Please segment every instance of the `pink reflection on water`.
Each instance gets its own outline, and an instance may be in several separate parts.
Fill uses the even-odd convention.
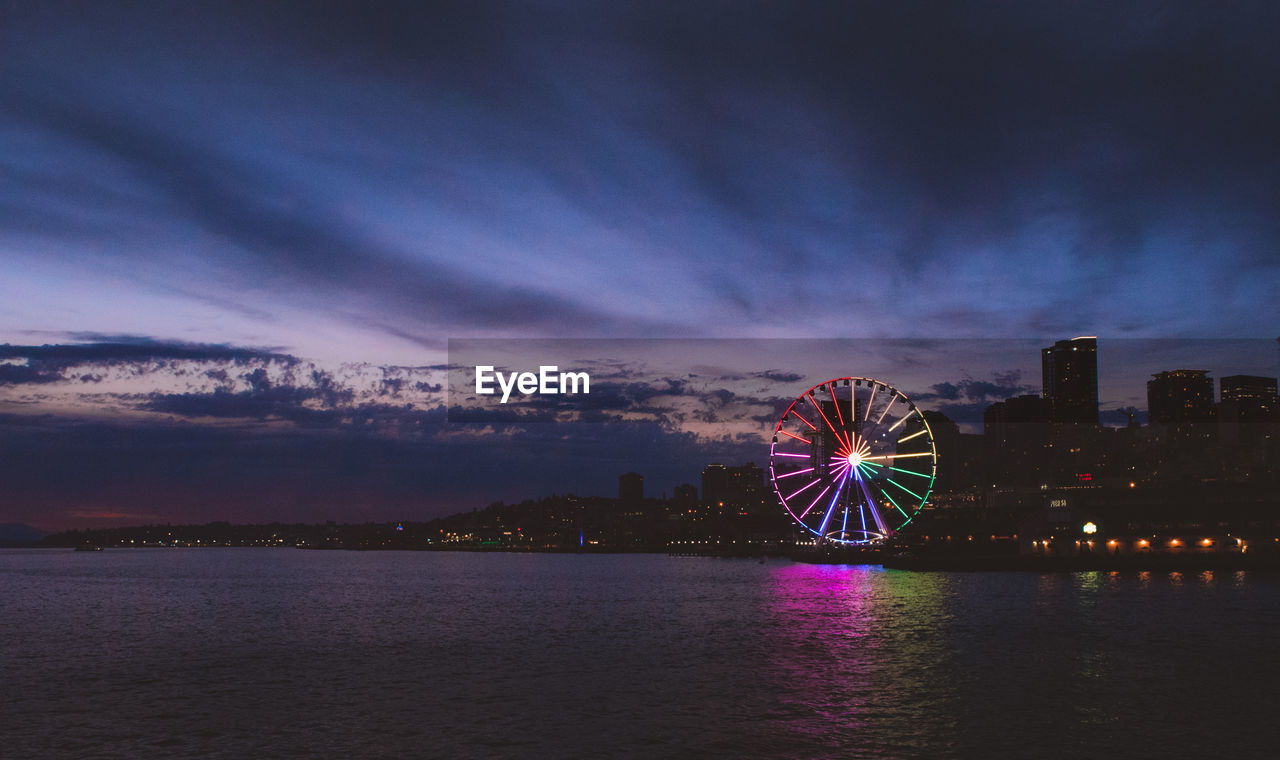
[[[833,735],[854,739],[874,725],[879,736],[888,727],[890,736],[899,731],[906,746],[922,724],[939,720],[938,704],[950,693],[949,685],[932,683],[929,674],[947,654],[938,632],[948,619],[942,604],[942,589],[950,582],[945,576],[887,571],[878,566],[792,564],[773,569],[767,584],[761,612],[768,632],[770,687],[778,697],[772,718],[785,723],[787,732],[803,744],[830,745]]]

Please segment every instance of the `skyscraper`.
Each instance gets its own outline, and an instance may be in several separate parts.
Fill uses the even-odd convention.
[[[1098,386],[1096,337],[1085,336],[1056,342],[1052,347],[1042,349],[1042,373],[1043,395],[1049,407],[1050,421],[1060,423],[1081,423],[1097,425],[1098,421]]]
[[[1147,383],[1149,421],[1154,424],[1200,423],[1209,421],[1213,413],[1214,393],[1213,382],[1207,370],[1191,370],[1181,369],[1157,373]]]
[[[1234,375],[1221,378],[1219,382],[1221,418],[1225,421],[1240,422],[1262,422],[1273,421],[1277,415],[1277,378],[1242,375]]]
[[[701,482],[703,503],[710,507],[723,507],[727,498],[728,482],[728,469],[725,465],[718,463],[712,463],[704,467],[701,476]]]

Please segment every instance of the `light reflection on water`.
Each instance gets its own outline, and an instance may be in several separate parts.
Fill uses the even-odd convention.
[[[0,550],[0,733],[13,757],[315,756],[572,757],[1077,757],[1082,755],[1263,756],[1280,668],[1272,655],[1280,610],[1280,581],[1260,573],[912,573],[878,568],[669,557],[312,552],[289,550],[140,550],[93,553]]]
[[[931,679],[948,655],[940,633],[946,629],[949,615],[943,603],[948,579],[946,575],[897,573],[874,566],[817,566],[795,565],[781,567],[772,577],[766,602],[769,658],[780,680],[771,688],[778,696],[775,716],[781,730],[792,735],[792,749],[811,755],[844,746],[849,756],[893,756],[944,751],[950,746],[954,726],[944,706],[954,697],[948,684]]]

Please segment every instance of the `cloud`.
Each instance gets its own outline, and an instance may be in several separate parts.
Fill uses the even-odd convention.
[[[1006,8],[972,5],[919,9],[884,3],[739,7],[729,34],[718,11],[706,7],[530,6],[515,17],[488,7],[423,8],[393,5],[373,11],[280,4],[264,7],[188,7],[163,17],[130,7],[97,14],[40,6],[9,20],[1,41],[0,127],[26,147],[5,157],[11,211],[4,226],[16,257],[50,256],[100,289],[187,298],[282,333],[284,323],[324,319],[437,349],[451,332],[545,335],[1010,334],[1107,327],[1123,332],[1257,333],[1255,314],[1275,300],[1280,182],[1255,167],[1277,161],[1279,61],[1267,33],[1280,10],[1083,6]],[[97,274],[134,272],[127,288]]]
[[[917,402],[939,401],[944,402],[953,402],[963,399],[974,402],[992,403],[996,401],[1002,401],[1015,396],[1039,392],[1039,388],[1021,383],[1021,372],[1017,370],[992,372],[993,381],[977,380],[971,377],[966,377],[954,382],[948,381],[932,384],[928,392],[912,394],[912,399]]]
[[[236,271],[248,271],[311,308],[338,302],[352,304],[376,298],[378,317],[359,317],[366,325],[381,324],[401,337],[410,336],[431,346],[438,343],[424,328],[437,331],[448,327],[478,329],[516,325],[533,328],[567,324],[592,325],[592,332],[630,333],[672,328],[661,320],[628,318],[523,283],[512,285],[443,251],[416,251],[392,247],[330,212],[307,191],[262,162],[224,153],[184,132],[162,130],[151,122],[126,113],[98,111],[83,104],[72,106],[47,97],[10,91],[8,98],[14,114],[24,118],[32,129],[60,136],[124,166],[183,221],[220,240],[221,265]],[[485,309],[467,309],[466,305],[484,302]],[[157,255],[143,252],[129,255],[147,257]]]
[[[769,370],[767,371],[753,374],[753,376],[773,382],[784,383],[794,383],[804,379],[804,375],[797,373],[787,372],[776,370]]]
[[[32,346],[0,344],[0,358],[25,358],[30,362],[50,366],[63,367],[91,363],[107,365],[120,362],[139,362],[172,359],[188,361],[228,361],[232,362],[275,361],[295,365],[298,361],[295,357],[269,350],[230,346],[225,344],[207,344],[166,341],[139,336],[113,336],[109,340],[87,343]]]
[[[26,365],[0,364],[0,386],[7,385],[16,385],[39,384],[56,382],[63,379],[62,372],[47,369],[39,365]]]

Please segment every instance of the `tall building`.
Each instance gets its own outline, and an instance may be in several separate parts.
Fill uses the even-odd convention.
[[[1214,393],[1213,381],[1206,370],[1191,370],[1181,369],[1157,373],[1147,383],[1149,421],[1154,424],[1198,423],[1209,421],[1213,416]]]
[[[635,504],[643,501],[643,475],[633,472],[629,472],[619,476],[619,500],[625,503]]]
[[[1274,421],[1277,415],[1278,404],[1277,394],[1278,386],[1276,378],[1242,375],[1234,375],[1221,378],[1219,382],[1220,408],[1220,420],[1234,422],[1265,422]]]
[[[704,467],[701,476],[701,489],[704,504],[711,507],[723,506],[727,498],[728,469],[725,465],[718,463],[712,463]]]
[[[1276,412],[1276,377],[1259,377],[1255,375],[1229,375],[1216,382],[1221,402],[1234,402],[1238,404],[1242,415],[1268,418]]]
[[[1061,423],[1080,423],[1097,425],[1098,421],[1098,385],[1096,339],[1092,335],[1054,342],[1053,346],[1042,349],[1042,381],[1044,398],[1049,405],[1050,421]]]

